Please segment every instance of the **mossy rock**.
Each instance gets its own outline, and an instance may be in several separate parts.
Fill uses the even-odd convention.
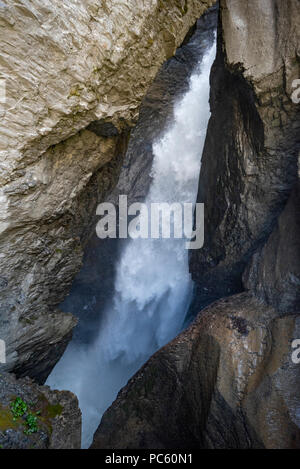
[[[62,414],[63,410],[63,406],[59,403],[55,404],[51,404],[48,400],[45,395],[41,394],[39,396],[38,402],[36,406],[39,412],[40,412],[39,418],[47,427],[51,434],[53,430],[52,425],[52,420],[56,417]]]
[[[10,408],[5,406],[0,405],[0,430],[1,432],[5,431],[9,429],[18,430],[22,424],[23,423],[21,419],[14,419],[13,415]]]

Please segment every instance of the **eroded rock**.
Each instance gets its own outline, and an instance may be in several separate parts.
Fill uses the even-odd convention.
[[[13,4],[6,0],[2,0],[0,10],[1,26],[3,46],[1,50],[1,76],[6,79],[6,103],[2,111],[1,128],[1,184],[18,177],[18,171],[37,160],[43,151],[75,134],[92,122],[103,119],[113,122],[117,128],[132,124],[136,119],[141,100],[163,61],[172,56],[190,28],[206,9],[213,4],[213,0],[185,0],[167,1],[155,0],[148,2],[105,0],[72,1],[66,4],[56,0],[50,3],[38,0]]]

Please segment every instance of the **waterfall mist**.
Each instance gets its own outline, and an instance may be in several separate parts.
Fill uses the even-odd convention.
[[[90,344],[81,344],[75,341],[70,343],[64,355],[51,374],[46,384],[56,389],[68,389],[78,396],[83,418],[83,447],[87,448],[92,442],[93,434],[100,422],[102,415],[128,380],[155,351],[172,339],[181,331],[192,296],[193,284],[189,273],[188,252],[185,248],[186,239],[129,239],[123,251],[117,268],[112,302],[100,313],[102,318],[95,340]],[[149,205],[154,202],[181,203],[195,203],[197,192],[201,158],[209,116],[209,77],[216,50],[215,43],[207,52],[190,80],[190,89],[175,107],[174,121],[161,139],[153,144],[154,159],[152,169],[152,183],[145,203]]]

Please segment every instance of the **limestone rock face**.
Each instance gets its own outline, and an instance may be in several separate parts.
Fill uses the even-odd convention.
[[[28,378],[20,380],[16,380],[13,374],[1,373],[0,378],[0,444],[2,449],[80,449],[81,443],[81,413],[78,406],[78,399],[70,392],[64,391],[60,392],[56,391],[50,391],[49,387],[39,386]],[[20,398],[26,404],[27,409],[24,415],[14,421],[11,406],[15,402],[16,398]],[[26,433],[28,429],[26,422],[26,417],[30,413],[37,417],[37,425],[36,432],[30,434]]]
[[[43,151],[73,135],[93,121],[103,119],[111,120],[119,129],[122,121],[127,125],[135,121],[141,100],[163,61],[173,55],[177,46],[181,44],[187,32],[197,19],[215,1],[181,0],[171,1],[151,0],[146,2],[107,0],[100,1],[96,0],[62,2],[58,0],[51,2],[36,0],[13,3],[3,0],[0,6],[1,30],[1,77],[6,79],[7,98],[1,121],[2,182],[7,182],[18,176],[18,171],[37,160]]]
[[[13,370],[20,376],[32,376],[42,382],[63,352],[76,322],[72,315],[60,313],[56,308],[66,294],[75,274],[81,266],[82,248],[92,228],[97,204],[117,180],[119,167],[126,148],[127,137],[120,136],[115,141],[111,138],[104,139],[85,129],[75,136],[48,150],[40,157],[36,164],[27,168],[24,175],[13,182],[2,187],[2,193],[7,202],[7,210],[2,211],[3,222],[6,227],[0,236],[1,250],[0,264],[1,268],[0,337],[6,341],[7,355],[7,363],[0,368],[7,370]]]
[[[11,2],[4,0],[0,2],[0,67],[1,93],[5,82],[6,99],[0,105],[0,338],[7,343],[7,364],[0,367],[6,371],[14,370],[19,376],[29,375],[43,382],[62,353],[70,337],[75,321],[72,316],[59,313],[56,309],[67,293],[74,276],[81,266],[83,246],[92,230],[96,206],[115,185],[128,142],[128,130],[136,121],[141,101],[163,61],[172,55],[196,20],[214,1],[183,0],[169,1],[153,0],[145,2],[108,0],[30,1]]]
[[[221,5],[221,18],[217,58],[212,71],[211,81],[212,85],[211,98],[212,117],[210,121],[203,157],[199,186],[198,202],[205,202],[205,242],[204,249],[191,253],[191,271],[198,286],[195,304],[195,312],[216,299],[242,291],[242,273],[254,253],[264,245],[271,233],[278,217],[283,209],[297,180],[297,168],[299,149],[299,105],[292,100],[294,80],[300,78],[299,57],[300,38],[299,34],[300,14],[298,2],[278,0],[254,1],[222,0]]]
[[[177,338],[154,355],[119,394],[116,400],[104,415],[94,438],[92,448],[122,449],[127,448],[165,448],[172,449],[197,448],[224,449],[249,448],[300,448],[299,395],[300,375],[292,361],[291,341],[300,335],[299,315],[281,317],[271,308],[265,306],[246,292],[217,302],[204,310],[190,327]]]

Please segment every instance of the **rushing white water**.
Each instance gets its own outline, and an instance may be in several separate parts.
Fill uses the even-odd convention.
[[[98,336],[94,343],[86,346],[71,342],[62,358],[48,379],[47,384],[56,389],[69,389],[78,396],[83,416],[83,448],[88,447],[103,414],[115,398],[119,390],[150,356],[159,348],[175,337],[182,328],[185,317],[191,298],[193,288],[188,265],[188,252],[185,248],[186,239],[138,239],[129,240],[120,260],[115,281],[115,291],[112,303],[104,312]],[[176,107],[173,126],[167,131],[162,139],[153,145],[154,157],[152,173],[153,180],[146,202],[148,206],[153,202],[164,202],[195,203],[200,168],[200,164],[209,116],[209,74],[215,55],[215,44],[204,57],[197,71],[191,78],[190,89]]]

